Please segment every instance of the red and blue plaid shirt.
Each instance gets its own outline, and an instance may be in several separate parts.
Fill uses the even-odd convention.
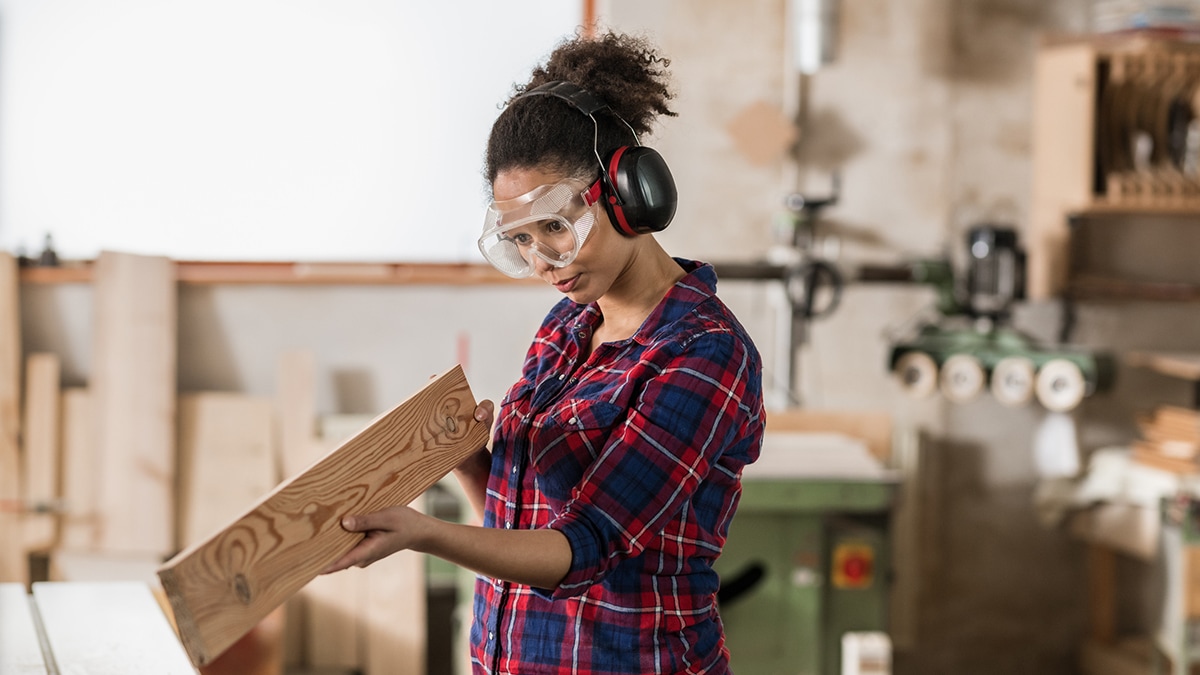
[[[564,299],[546,317],[527,355],[522,378],[508,391],[498,411],[484,526],[528,529],[553,528],[565,533],[574,557],[569,571],[558,587],[543,590],[483,577],[477,578],[471,641],[474,672],[518,675],[628,673],[728,673],[728,654],[715,600],[720,581],[712,566],[722,548],[741,493],[741,469],[757,458],[763,437],[760,357],[753,343],[727,307],[715,296],[716,276],[711,266],[679,259],[688,274],[672,288],[631,339],[601,345],[585,360],[581,358],[601,318],[598,308]]]

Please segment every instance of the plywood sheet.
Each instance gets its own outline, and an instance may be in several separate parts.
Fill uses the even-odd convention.
[[[59,414],[60,402],[60,362],[56,355],[49,353],[36,353],[29,356],[26,362],[25,408],[23,437],[24,451],[25,500],[27,504],[52,506],[54,510],[37,513],[26,513],[24,520],[25,547],[29,551],[46,551],[58,544],[60,514],[56,510],[61,495],[60,474]]]
[[[22,584],[8,583],[0,585],[0,675],[44,675],[48,672],[30,605],[29,598]]]
[[[235,522],[212,537],[182,552],[159,570],[159,576],[171,602],[185,647],[195,663],[204,666],[361,539],[362,535],[345,532],[339,525],[342,516],[411,502],[487,441],[489,427],[474,420],[472,413],[476,404],[460,366],[434,378],[413,396],[377,418],[375,422],[302,473],[283,483]]]
[[[271,400],[234,393],[205,392],[182,395],[179,400],[180,537],[183,545],[190,545],[216,532],[256,502],[276,485],[273,452],[273,405]]]
[[[131,673],[153,673],[157,675],[192,675],[196,674],[163,612],[146,584],[137,582],[43,582],[33,584],[33,592],[46,636],[59,672],[95,675],[125,675]]]
[[[167,553],[175,549],[174,524],[177,293],[173,264],[166,258],[102,251],[95,264],[95,296],[92,391],[95,416],[98,463],[99,547],[112,551]]]
[[[99,544],[97,523],[98,513],[97,495],[98,482],[92,401],[89,391],[83,388],[70,388],[63,390],[61,397],[62,492],[63,501],[66,510],[62,518],[60,540],[62,547],[73,550],[95,550]]]
[[[20,500],[21,495],[19,449],[20,419],[19,410],[20,388],[20,330],[17,265],[15,259],[7,253],[0,251],[0,542],[21,542]],[[23,546],[1,545],[0,550],[0,582],[27,582],[28,571]]]

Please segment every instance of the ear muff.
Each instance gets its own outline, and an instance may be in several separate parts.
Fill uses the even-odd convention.
[[[617,230],[624,234],[631,236],[662,231],[668,226],[674,216],[677,204],[677,190],[671,173],[661,155],[653,149],[645,146],[623,146],[614,151],[607,163],[608,184],[612,188],[602,196],[610,219]]]
[[[601,169],[602,200],[614,228],[624,235],[631,236],[662,231],[670,224],[677,206],[677,191],[673,177],[665,161],[657,151],[641,145],[632,127],[621,117],[612,112],[630,131],[636,145],[619,147],[602,161],[594,141],[593,148]],[[590,92],[570,82],[552,81],[524,92],[518,98],[537,95],[548,95],[566,101],[571,107],[590,117],[598,130],[599,125],[595,113],[611,109]]]

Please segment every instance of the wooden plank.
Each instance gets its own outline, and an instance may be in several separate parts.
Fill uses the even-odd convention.
[[[99,485],[99,544],[104,550],[166,554],[174,550],[175,421],[177,296],[173,264],[165,258],[102,251],[96,263],[92,392],[95,414]]]
[[[891,416],[886,413],[868,412],[832,411],[801,409],[789,409],[769,412],[766,417],[767,432],[828,432],[841,433],[851,437],[861,439],[875,458],[886,464],[891,460],[893,428]]]
[[[341,516],[411,502],[487,441],[490,429],[472,418],[476,403],[461,368],[457,366],[429,381],[419,392],[379,417],[375,422],[302,473],[283,483],[225,530],[179,554],[159,569],[159,576],[171,602],[185,646],[196,665],[206,664],[363,538],[361,534],[348,533],[339,526]]]
[[[95,675],[121,675],[131,673],[153,673],[157,675],[195,675],[196,671],[191,665],[168,621],[147,584],[138,582],[42,582],[33,584],[33,593],[48,643],[59,672]]]
[[[42,505],[54,510],[26,514],[23,525],[26,551],[46,552],[58,544],[60,519],[58,503],[61,496],[60,469],[61,464],[59,439],[60,421],[60,363],[56,354],[38,353],[27,357],[25,390],[24,443],[24,501],[31,506]]]
[[[363,657],[366,673],[426,673],[428,656],[426,556],[412,551],[403,551],[375,563],[365,569],[367,592],[364,609],[365,653]]]
[[[1200,354],[1190,353],[1162,352],[1144,352],[1136,351],[1127,353],[1124,360],[1131,366],[1145,368],[1166,375],[1189,381],[1200,381]]]
[[[309,669],[321,671],[353,672],[360,671],[362,663],[360,645],[364,642],[362,608],[367,596],[378,591],[367,587],[367,570],[349,569],[343,573],[321,576],[312,579],[302,590],[305,604],[303,634],[304,655],[305,663]]]
[[[14,546],[8,543],[21,541],[20,501],[21,497],[19,446],[20,424],[19,406],[20,388],[20,324],[16,260],[9,254],[0,251],[0,542],[7,542],[0,546],[0,582],[27,583],[28,567],[22,546]]]
[[[1183,557],[1185,588],[1184,614],[1189,619],[1200,619],[1200,546],[1190,545],[1184,547]]]
[[[1088,206],[1093,200],[1092,177],[1095,149],[1094,138],[1097,80],[1095,47],[1086,43],[1041,49],[1036,58],[1034,72],[1034,102],[1031,161],[1033,178],[1030,211],[1029,235],[1025,243],[1028,250],[1028,269],[1027,292],[1031,301],[1052,298],[1062,292],[1068,282],[1069,242],[1068,213]]]
[[[97,491],[98,483],[92,399],[89,391],[84,388],[66,388],[61,395],[62,495],[66,510],[62,518],[60,542],[64,548],[75,550],[92,550],[98,547],[98,530],[96,526],[98,515]]]
[[[280,478],[299,474],[322,455],[316,437],[316,366],[313,354],[306,350],[291,350],[281,354],[277,374],[277,396],[279,412],[279,444],[280,456],[278,462],[282,472]]]
[[[276,485],[273,439],[274,408],[271,400],[233,393],[205,392],[182,395],[179,400],[179,433],[180,539],[184,546],[197,542],[217,531],[253,504]]]
[[[41,643],[33,617],[28,596],[23,584],[7,583],[0,585],[0,675],[45,675],[48,671],[43,655]]]
[[[281,354],[277,366],[278,450],[277,465],[279,472],[277,479],[298,475],[320,457],[320,449],[316,441],[316,366],[313,352],[301,349],[292,349]],[[287,600],[284,645],[285,663],[290,667],[305,667],[310,643],[306,630],[308,624],[308,599],[304,593],[300,593]]]

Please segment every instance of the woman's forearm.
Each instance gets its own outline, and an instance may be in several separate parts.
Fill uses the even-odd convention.
[[[422,534],[414,540],[412,548],[441,558],[489,577],[546,589],[556,587],[569,571],[572,561],[572,554],[568,540],[560,531],[551,529],[529,530],[515,530],[480,527],[447,522],[427,516],[430,522],[421,528]]]

